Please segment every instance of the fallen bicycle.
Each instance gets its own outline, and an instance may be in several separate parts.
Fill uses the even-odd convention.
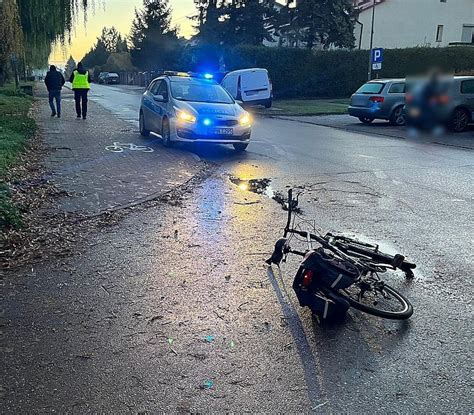
[[[314,315],[323,320],[331,320],[341,318],[352,307],[366,313],[389,319],[408,319],[413,313],[413,306],[404,296],[384,282],[379,275],[389,270],[402,270],[408,278],[414,278],[413,269],[417,267],[400,254],[390,255],[380,251],[378,245],[366,243],[346,236],[329,233],[323,236],[314,229],[314,234],[308,230],[301,229],[301,224],[309,222],[304,220],[296,223],[298,216],[295,212],[298,205],[298,196],[294,198],[290,188],[287,201],[288,216],[283,238],[278,240],[272,255],[267,261],[268,265],[275,264],[279,266],[288,254],[296,254],[304,258],[294,279],[293,288],[301,306],[308,306]],[[304,252],[292,249],[290,245],[292,238],[302,238],[308,247]],[[312,247],[315,242],[319,247]]]

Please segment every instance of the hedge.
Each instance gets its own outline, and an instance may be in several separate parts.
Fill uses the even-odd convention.
[[[227,70],[232,70],[253,67],[268,68],[273,84],[275,95],[280,98],[303,97],[346,97],[350,95],[367,80],[369,52],[365,50],[340,50],[318,51],[290,48],[275,48],[259,46],[242,46],[221,51],[217,51],[209,46],[186,48],[180,66],[187,70],[198,70],[207,65],[217,67],[216,56],[222,55],[220,64],[224,62]],[[431,68],[435,67],[447,71],[458,73],[474,73],[474,47],[464,46],[442,48],[429,48],[421,47],[402,49],[385,49],[383,67],[378,77],[394,78],[425,73]],[[205,56],[209,62],[203,62]]]

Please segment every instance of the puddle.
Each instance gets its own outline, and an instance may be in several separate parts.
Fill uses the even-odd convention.
[[[244,191],[249,191],[258,194],[266,196],[270,198],[274,198],[275,193],[270,185],[271,179],[266,178],[260,179],[242,179],[235,176],[230,176],[230,181]]]

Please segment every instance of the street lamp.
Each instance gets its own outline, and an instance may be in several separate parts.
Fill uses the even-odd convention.
[[[370,43],[369,60],[368,76],[368,80],[369,82],[372,78],[372,54],[373,44],[374,28],[375,14],[376,0],[373,0],[372,12],[371,29]]]

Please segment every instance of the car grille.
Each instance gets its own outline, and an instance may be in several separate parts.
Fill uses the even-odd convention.
[[[233,126],[238,125],[238,120],[224,120],[216,119],[214,122],[214,126],[226,126],[230,127]]]

